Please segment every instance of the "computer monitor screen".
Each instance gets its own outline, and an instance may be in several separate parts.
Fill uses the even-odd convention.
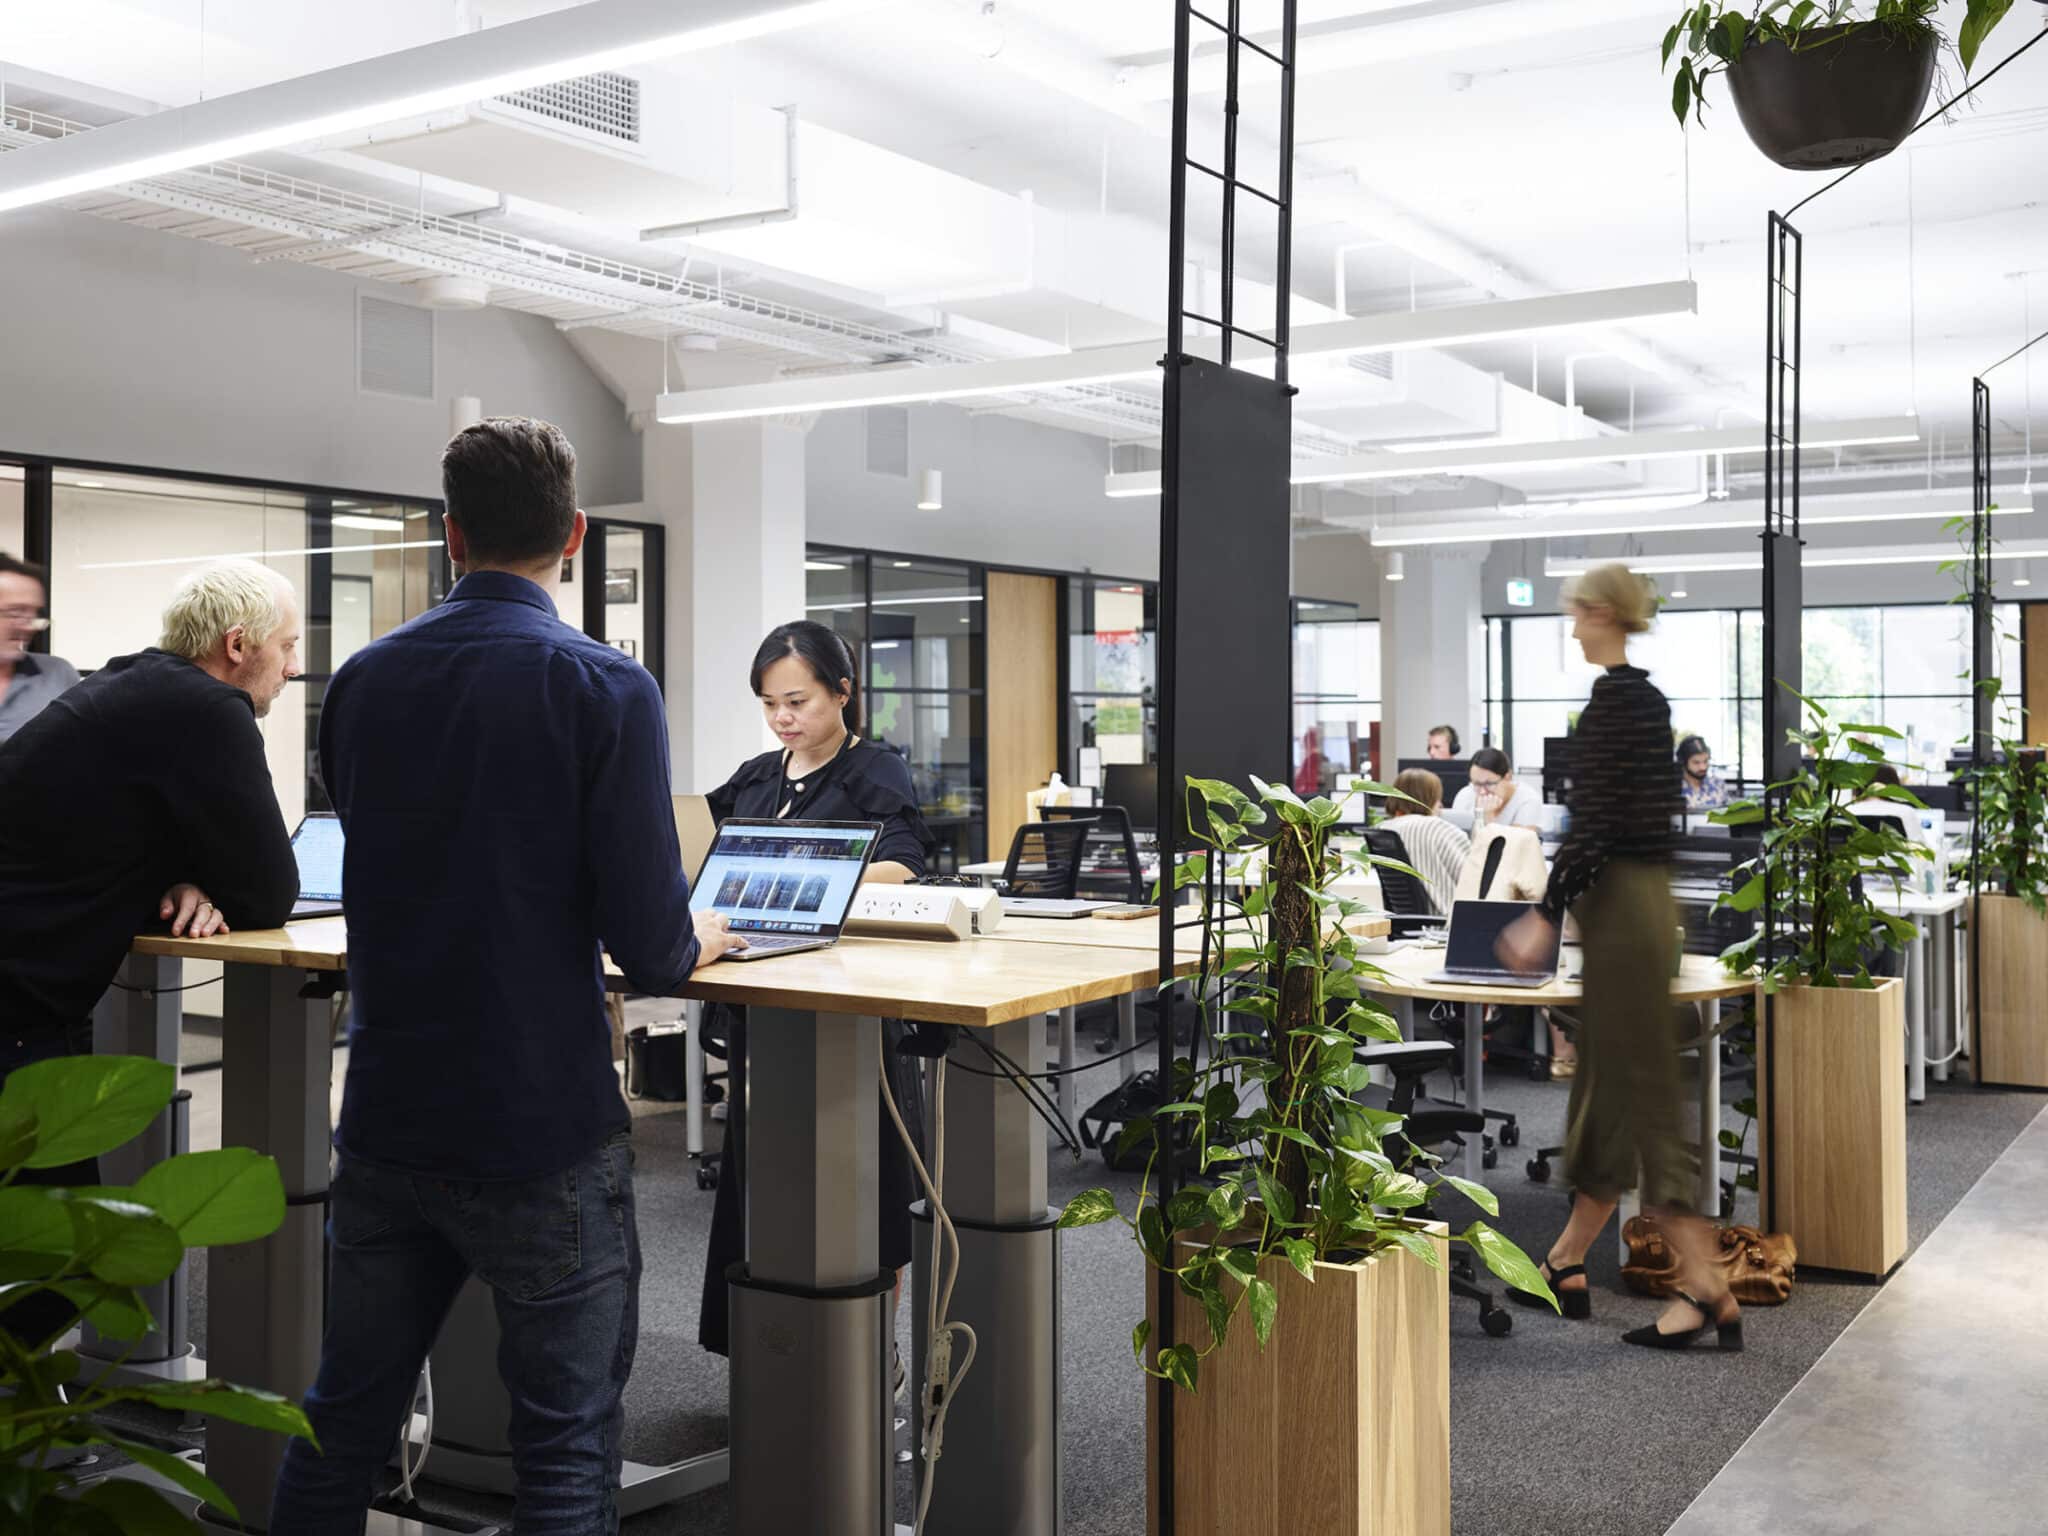
[[[773,821],[729,819],[723,823],[691,894],[692,911],[714,910],[725,916],[735,932],[837,935],[854,898],[881,829],[877,822]]]
[[[305,817],[291,840],[299,874],[299,896],[303,900],[339,901],[342,897],[344,838],[339,818],[331,813],[315,813]]]
[[[1127,813],[1134,830],[1156,831],[1159,823],[1158,765],[1149,764],[1108,764],[1103,766],[1102,804],[1122,807]]]
[[[1470,763],[1468,759],[1424,759],[1399,759],[1397,766],[1399,771],[1420,770],[1435,774],[1443,785],[1443,805],[1450,806],[1458,793],[1466,787],[1469,779]]]

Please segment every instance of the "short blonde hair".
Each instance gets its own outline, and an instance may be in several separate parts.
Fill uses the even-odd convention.
[[[1658,596],[1654,583],[1618,562],[1593,568],[1566,582],[1561,595],[1566,606],[1587,607],[1606,607],[1612,611],[1617,625],[1626,635],[1642,634],[1650,628],[1657,612]]]
[[[287,610],[296,605],[296,593],[288,580],[271,568],[251,560],[225,559],[202,565],[181,580],[163,614],[160,648],[194,662],[208,655],[229,631],[240,626],[251,645],[260,646],[283,624]]]
[[[1421,809],[1434,812],[1443,802],[1443,788],[1441,778],[1431,771],[1419,769],[1406,769],[1397,774],[1393,786],[1398,792],[1419,803]],[[1394,815],[1415,814],[1414,809],[1404,804],[1395,804],[1389,812]]]

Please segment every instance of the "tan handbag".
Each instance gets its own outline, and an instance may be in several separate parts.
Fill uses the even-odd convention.
[[[1789,1298],[1796,1273],[1796,1245],[1787,1234],[1763,1234],[1753,1227],[1737,1225],[1717,1229],[1717,1248],[1711,1259],[1739,1303],[1746,1305],[1776,1305]],[[1655,1218],[1639,1215],[1624,1223],[1623,1234],[1630,1255],[1621,1272],[1630,1289],[1660,1299],[1669,1299],[1679,1288],[1679,1260]]]

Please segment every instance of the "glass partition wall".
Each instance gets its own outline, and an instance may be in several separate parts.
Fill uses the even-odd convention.
[[[1305,600],[1294,602],[1293,651],[1293,787],[1301,794],[1329,793],[1335,786],[1338,773],[1368,773],[1375,728],[1380,718],[1380,650],[1378,621],[1361,619],[1355,604]]]
[[[1068,745],[1066,773],[1069,783],[1081,783],[1082,751],[1094,749],[1099,765],[1149,763],[1157,754],[1156,681],[1157,594],[1153,585],[1073,576],[1066,582],[1067,679],[1065,734]]]

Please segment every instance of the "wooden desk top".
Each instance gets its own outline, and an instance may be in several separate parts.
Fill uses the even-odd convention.
[[[1059,944],[1156,953],[1158,948],[1157,917],[1122,920],[1097,917],[1063,920],[1006,916],[993,934],[987,936],[985,942],[1015,941],[1037,944]],[[1383,937],[1391,931],[1391,920],[1384,916],[1360,916],[1351,919],[1350,930],[1357,938]],[[1179,930],[1175,941],[1178,955],[1199,957],[1202,929],[1197,924]],[[1248,932],[1241,939],[1233,935],[1230,942],[1258,943]]]
[[[1567,1007],[1584,999],[1580,982],[1555,978],[1545,986],[1532,988],[1468,985],[1427,981],[1422,979],[1445,966],[1444,949],[1408,947],[1377,956],[1361,956],[1361,961],[1385,972],[1382,978],[1361,977],[1362,988],[1372,994],[1442,1001]],[[1672,982],[1671,998],[1674,1003],[1688,1003],[1744,995],[1754,990],[1754,979],[1730,976],[1715,957],[1683,955],[1679,975]],[[1566,970],[1577,966],[1576,955],[1567,951]]]
[[[700,968],[678,994],[697,999],[987,1027],[1156,985],[1159,966],[1145,951],[1075,944],[939,943],[849,936],[830,948],[748,963],[723,962]],[[345,919],[327,918],[292,924],[284,929],[241,932],[205,939],[144,935],[133,944],[135,953],[312,970],[344,970],[348,954]],[[625,979],[607,963],[607,983],[622,991]]]

